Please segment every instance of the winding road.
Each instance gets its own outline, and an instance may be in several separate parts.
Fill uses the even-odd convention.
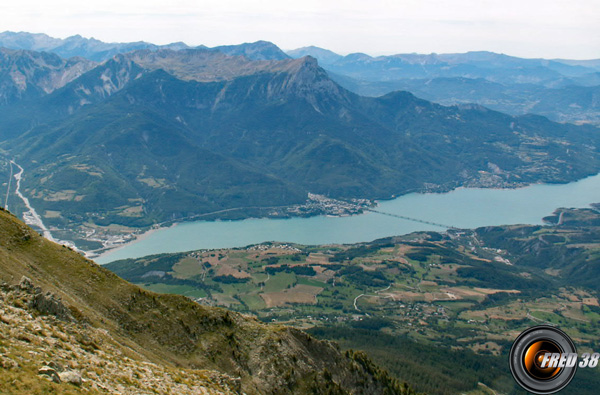
[[[370,295],[364,294],[364,293],[359,295],[355,298],[353,303],[355,310],[360,311],[362,311],[358,308],[357,303],[358,299],[364,296],[371,297],[382,297],[388,299],[392,298],[391,299],[395,301],[395,298],[392,296],[380,296],[379,293],[385,291],[389,290],[394,283],[390,283],[390,285],[384,289],[379,290],[377,291],[373,291],[378,295]]]

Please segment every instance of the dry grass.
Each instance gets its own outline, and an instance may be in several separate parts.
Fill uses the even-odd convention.
[[[316,304],[317,300],[316,297],[324,288],[300,284],[292,288],[279,292],[264,293],[260,295],[265,302],[267,308],[282,306],[289,304]]]

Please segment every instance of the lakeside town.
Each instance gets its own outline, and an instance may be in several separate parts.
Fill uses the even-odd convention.
[[[307,199],[304,204],[270,208],[268,212],[264,212],[260,217],[273,218],[307,217],[320,215],[341,217],[362,214],[366,210],[376,205],[374,201],[367,199],[352,199],[347,201],[330,198],[319,194],[308,193]],[[191,220],[193,218],[184,218],[173,222],[154,225],[150,228],[136,228],[114,225],[106,227],[94,226],[87,224],[78,228],[78,235],[81,240],[97,247],[93,249],[87,249],[84,253],[88,258],[93,259],[148,235],[152,232]],[[211,213],[207,213],[202,220],[215,220],[209,217]],[[229,211],[240,211],[245,208],[234,208]],[[51,230],[61,232],[57,228]]]

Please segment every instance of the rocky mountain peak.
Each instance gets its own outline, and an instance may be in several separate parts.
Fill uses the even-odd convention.
[[[330,79],[326,71],[320,67],[316,59],[311,56],[306,56],[302,58],[290,61],[283,69],[288,75],[281,83],[281,89],[290,93],[302,96],[311,100],[317,105],[317,95],[321,96],[325,95],[329,96],[333,95],[337,98],[343,97],[346,91]]]
[[[251,43],[247,43],[236,45],[231,45],[214,47],[213,49],[228,55],[231,56],[244,56],[249,59],[254,60],[280,60],[289,59],[288,55],[284,53],[281,49],[271,42],[262,40]]]

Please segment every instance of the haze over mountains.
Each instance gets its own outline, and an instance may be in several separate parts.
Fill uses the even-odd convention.
[[[600,167],[597,127],[559,124],[535,115],[513,117],[475,105],[446,107],[417,98],[409,92],[392,92],[380,97],[363,97],[338,85],[314,57],[290,58],[270,42],[212,48],[188,48],[179,44],[169,46],[178,50],[136,43],[135,51],[122,54],[135,44],[106,44],[77,37],[57,41],[44,36],[19,33],[1,33],[0,45],[48,50],[99,59],[113,56],[101,63],[79,57],[64,60],[50,53],[25,50],[2,50],[0,145],[6,158],[14,158],[25,170],[23,191],[51,225],[71,229],[81,224],[142,226],[240,207],[239,217],[255,214],[254,208],[302,204],[310,192],[343,199],[358,198],[381,199],[412,191],[443,191],[459,186],[514,186],[537,182],[568,182],[597,172]],[[323,60],[338,73],[347,67],[353,77],[389,79],[396,76],[423,77],[423,70],[448,75],[470,72],[472,76],[493,76],[499,81],[524,78],[539,84],[554,84],[560,78],[588,78],[596,66],[519,59],[493,54],[477,54],[372,58],[357,53],[340,59],[326,52]],[[11,169],[6,160],[1,170],[7,180]],[[324,56],[322,51],[313,51],[315,56]]]
[[[63,58],[78,57],[83,57],[95,61],[103,61],[109,59],[117,54],[142,49],[157,49],[162,47],[174,49],[189,48],[185,43],[175,43],[164,46],[159,46],[146,42],[124,43],[106,43],[92,38],[88,39],[78,35],[72,36],[65,39],[54,38],[42,33],[35,34],[24,32],[12,32],[6,31],[0,34],[0,46],[5,48],[49,52],[55,53]]]
[[[600,123],[598,88],[600,84],[600,60],[536,59],[525,59],[483,51],[460,54],[403,54],[373,57],[362,53],[355,53],[343,56],[322,48],[312,46],[291,50],[286,53],[270,42],[260,42],[222,46],[212,48],[230,56],[244,56],[253,60],[279,60],[312,56],[328,71],[331,78],[347,89],[362,95],[378,96],[398,90],[407,90],[422,98],[446,105],[465,103],[478,103],[498,111],[516,115],[531,113],[543,115],[560,122]],[[56,39],[43,34],[5,32],[0,34],[0,47],[51,52],[65,58],[76,56],[96,61],[105,61],[117,54],[143,49],[154,51],[160,49],[187,49],[192,48],[181,42],[160,46],[145,42],[125,43],[105,43],[92,38],[88,39],[77,35],[63,39]]]
[[[99,62],[110,59],[117,54],[146,49],[150,50],[167,49],[177,50],[194,48],[181,42],[164,45],[157,45],[146,42],[122,43],[107,43],[91,38],[85,38],[79,35],[72,36],[65,39],[54,38],[42,33],[12,32],[6,31],[0,34],[0,47],[54,53],[64,58],[80,57]],[[289,58],[284,52],[275,45],[266,41],[261,41],[249,44],[233,45],[215,47],[214,49],[231,56],[242,55],[255,60],[279,60]],[[208,48],[202,45],[195,48]]]
[[[287,52],[293,57],[312,56],[318,59],[320,64],[331,73],[331,77],[342,86],[357,93],[370,96],[378,96],[396,90],[407,90],[422,98],[443,104],[476,103],[514,115],[533,113],[546,116],[555,121],[568,122],[589,122],[598,124],[600,120],[599,102],[600,66],[598,60],[581,61],[534,59],[524,59],[484,51],[461,54],[404,54],[374,57],[360,53],[341,56],[330,51],[315,47],[307,47]]]

